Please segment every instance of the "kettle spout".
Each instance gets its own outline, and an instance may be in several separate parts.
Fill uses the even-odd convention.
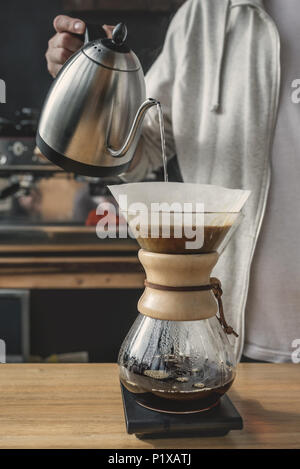
[[[130,131],[126,139],[124,145],[120,149],[116,150],[111,147],[112,146],[107,145],[107,149],[110,154],[115,158],[122,157],[126,154],[133,144],[136,144],[139,136],[139,131],[143,122],[146,113],[150,108],[159,104],[159,101],[151,98],[148,98],[140,107],[138,110],[133,123]]]

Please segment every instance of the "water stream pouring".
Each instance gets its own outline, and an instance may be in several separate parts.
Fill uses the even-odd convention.
[[[113,31],[112,38],[96,39],[85,43],[83,47],[68,60],[60,71],[50,89],[43,108],[37,136],[37,145],[43,154],[54,163],[71,172],[94,177],[103,177],[122,174],[127,170],[135,152],[141,132],[142,123],[147,110],[159,103],[154,99],[146,99],[144,74],[138,58],[126,43],[127,31],[126,26],[120,22]]]
[[[111,192],[119,203],[121,212],[126,218],[130,227],[135,230],[137,240],[142,248],[139,252],[139,258],[146,272],[145,290],[138,303],[139,315],[124,341],[119,354],[120,380],[141,406],[162,412],[175,413],[192,413],[209,409],[217,405],[222,395],[227,392],[235,377],[235,357],[227,335],[236,335],[235,331],[227,324],[222,304],[222,289],[219,280],[211,277],[211,273],[240,219],[240,213],[249,195],[250,191],[234,190],[210,185],[158,182],[130,184],[110,187]],[[194,249],[187,243],[191,241],[184,230],[178,230],[178,224],[188,222],[189,233],[202,233],[201,243]],[[187,217],[180,216],[180,203],[183,211],[187,209]],[[170,217],[166,217],[167,204],[171,207]],[[168,232],[166,223],[171,224]],[[152,238],[152,228],[156,235]]]

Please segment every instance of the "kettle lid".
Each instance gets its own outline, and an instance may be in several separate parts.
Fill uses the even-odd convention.
[[[136,71],[140,69],[141,65],[138,58],[125,42],[127,37],[127,28],[124,23],[120,23],[114,28],[111,39],[107,38],[98,39],[87,43],[83,48],[82,51],[89,59],[107,68],[118,71]]]

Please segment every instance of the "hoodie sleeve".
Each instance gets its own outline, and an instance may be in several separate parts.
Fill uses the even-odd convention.
[[[172,99],[175,88],[176,75],[176,71],[179,61],[179,57],[184,52],[185,26],[192,0],[188,0],[177,12],[172,21],[168,30],[162,52],[152,66],[146,76],[146,89],[147,97],[157,99],[161,103],[163,112],[165,131],[166,149],[167,159],[172,158],[176,153],[175,145],[172,126]],[[136,181],[144,179],[146,175],[162,166],[162,156],[160,132],[157,110],[154,106],[147,113],[144,120],[143,128],[139,148],[141,152],[141,156],[139,161],[134,168],[121,178],[127,182]]]

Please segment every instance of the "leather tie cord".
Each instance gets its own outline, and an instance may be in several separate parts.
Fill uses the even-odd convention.
[[[238,335],[231,326],[228,325],[225,318],[223,307],[222,298],[221,298],[223,293],[220,280],[216,278],[210,278],[210,285],[186,286],[166,286],[153,283],[149,282],[145,279],[144,283],[146,287],[163,291],[185,292],[198,291],[207,291],[212,290],[214,294],[218,304],[219,313],[219,317],[216,316],[218,320],[223,328],[226,334],[230,335],[233,334],[236,338]]]
[[[212,278],[210,279],[212,290],[218,303],[219,313],[220,317],[216,316],[224,330],[226,334],[231,335],[229,334],[233,334],[236,338],[238,335],[231,326],[228,325],[225,318],[223,307],[222,298],[221,298],[223,293],[220,280],[216,278]]]

